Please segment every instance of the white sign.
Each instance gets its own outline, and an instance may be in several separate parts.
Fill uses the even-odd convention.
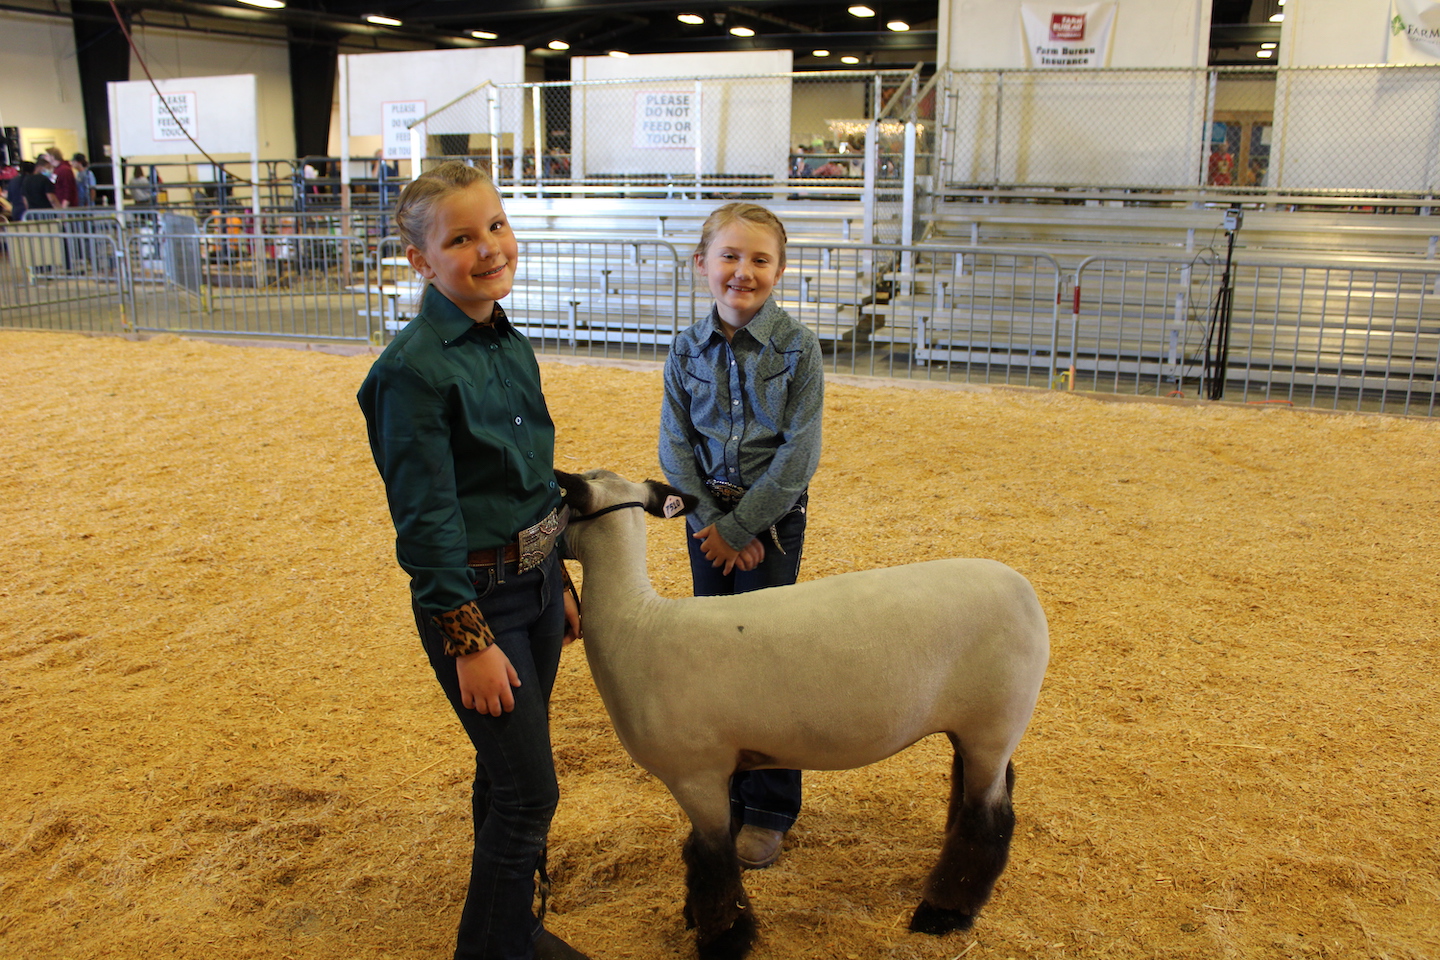
[[[382,103],[382,141],[383,159],[389,160],[409,159],[411,154],[411,125],[426,114],[425,100],[391,101]]]
[[[633,146],[642,149],[694,148],[699,136],[694,126],[698,114],[695,90],[637,92],[635,96]]]
[[[153,139],[157,141],[169,141],[186,140],[197,137],[196,119],[198,115],[196,92],[166,92],[162,95],[151,94]]]
[[[1115,2],[1100,2],[1081,5],[1027,2],[1020,5],[1028,60],[1033,68],[1089,68],[1104,67],[1108,63],[1115,11]]]
[[[1432,63],[1440,61],[1440,3],[1432,0],[1392,0],[1387,56],[1387,63]]]

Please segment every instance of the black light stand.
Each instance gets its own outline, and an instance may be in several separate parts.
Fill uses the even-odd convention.
[[[1232,267],[1235,236],[1243,221],[1243,210],[1236,206],[1226,211],[1224,222],[1224,228],[1227,234],[1227,255],[1220,285],[1211,314],[1202,370],[1203,393],[1207,399],[1218,400],[1223,397],[1228,359],[1232,298]]]

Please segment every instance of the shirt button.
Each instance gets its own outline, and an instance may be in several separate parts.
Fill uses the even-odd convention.
[[[491,344],[489,348],[493,351],[498,349],[498,344]]]
[[[533,451],[527,453],[527,458],[533,460],[535,455]]]
[[[511,387],[512,383],[510,379],[505,379],[503,384],[507,387]]]
[[[737,399],[732,401],[732,405],[739,405],[740,401]]]
[[[520,425],[522,423],[522,419],[521,417],[517,417],[513,420],[516,425]]]

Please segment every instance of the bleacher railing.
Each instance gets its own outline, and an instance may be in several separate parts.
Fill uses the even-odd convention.
[[[1440,265],[1364,266],[1257,259],[1252,253],[1232,267],[1229,297],[1220,297],[1225,271],[1213,258],[1176,259],[1102,256],[1084,260],[1076,271],[1065,362],[1076,389],[1159,396],[1214,397],[1243,402],[1275,402],[1335,410],[1371,410],[1427,416],[1436,416],[1440,385]]]
[[[1107,255],[1085,258],[1072,273],[1045,251],[982,245],[857,243],[838,240],[793,242],[775,296],[786,310],[817,333],[832,373],[1160,396],[1183,396],[1429,416],[1440,415],[1440,266],[1433,261],[1356,264],[1298,255],[1269,259],[1248,251],[1232,275],[1227,350],[1217,354],[1214,312],[1220,273],[1214,256]],[[296,232],[230,233],[222,220],[203,232],[193,218],[162,216],[93,224],[106,233],[51,223],[19,224],[0,232],[0,328],[102,332],[166,332],[215,337],[383,345],[413,316],[421,285],[394,238]],[[662,359],[675,333],[709,310],[708,294],[692,273],[687,244],[653,237],[605,238],[543,234],[521,241],[521,261],[506,311],[542,353],[593,358]]]

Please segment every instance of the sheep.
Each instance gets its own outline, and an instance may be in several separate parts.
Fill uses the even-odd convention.
[[[932,733],[945,733],[955,748],[944,845],[910,922],[910,930],[938,934],[969,928],[1005,866],[1014,825],[1012,756],[1033,713],[1048,660],[1048,631],[1044,613],[1028,580],[1002,563],[980,559],[949,559],[851,573],[729,597],[666,599],[656,593],[647,574],[645,512],[669,518],[693,510],[696,500],[659,481],[632,482],[606,470],[577,475],[555,472],[571,512],[565,540],[583,570],[583,621],[587,662],[620,742],[635,761],[663,782],[692,822],[683,853],[687,868],[685,914],[703,960],[736,960],[750,951],[757,930],[734,847],[727,785],[733,771],[758,768],[849,769],[885,759]]]

